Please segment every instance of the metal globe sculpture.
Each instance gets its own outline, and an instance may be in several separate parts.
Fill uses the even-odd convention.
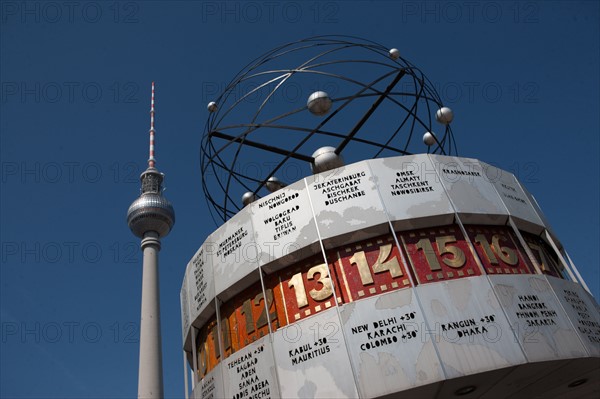
[[[237,74],[208,108],[209,112],[201,147],[201,161],[203,189],[214,219],[228,220],[246,205],[240,199],[244,193],[253,193],[256,199],[269,194],[268,179],[276,175],[284,181],[295,181],[311,173],[317,173],[342,165],[341,158],[350,163],[369,158],[385,157],[425,152],[456,155],[456,147],[451,128],[452,113],[443,111],[437,120],[445,126],[432,145],[423,145],[422,131],[430,132],[438,110],[445,109],[441,99],[431,83],[420,69],[401,56],[399,50],[367,40],[349,36],[316,36],[276,47],[252,61]],[[326,147],[331,147],[334,151],[322,151]]]

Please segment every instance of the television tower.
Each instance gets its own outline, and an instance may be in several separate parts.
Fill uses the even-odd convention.
[[[174,209],[171,204],[162,194],[162,182],[165,176],[155,168],[154,147],[155,130],[154,125],[154,82],[152,82],[151,108],[150,113],[151,119],[148,167],[140,176],[141,184],[141,195],[131,205],[128,210],[127,219],[128,226],[135,235],[141,238],[141,248],[143,252],[143,271],[140,337],[139,374],[138,387],[138,398],[163,398],[162,358],[160,318],[158,260],[158,253],[161,247],[160,239],[168,234],[174,225],[175,219]]]

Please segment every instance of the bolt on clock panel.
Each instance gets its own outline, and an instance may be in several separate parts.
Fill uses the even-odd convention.
[[[515,395],[520,397],[527,398],[538,396],[546,398],[596,398],[598,395],[598,380],[600,372],[598,368],[598,358],[586,358],[584,359],[574,359],[570,361],[563,361],[563,366],[556,370],[544,373],[539,373],[534,377],[538,378],[535,383],[530,384]],[[515,396],[506,396],[510,398]]]

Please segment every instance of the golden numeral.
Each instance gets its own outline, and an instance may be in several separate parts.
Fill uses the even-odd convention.
[[[329,276],[326,264],[320,264],[309,269],[307,273],[307,280],[313,280],[315,274],[318,273],[320,274],[318,281],[322,286],[321,290],[313,289],[309,291],[309,295],[316,301],[322,301],[333,295],[333,286]],[[303,282],[301,273],[296,273],[288,282],[288,287],[290,288],[295,287],[296,300],[299,308],[301,308],[308,305],[308,302],[305,288]]]
[[[253,302],[250,298],[243,302],[241,313],[245,316],[246,331],[248,336],[255,331],[254,319],[252,309],[252,303],[255,306],[260,306],[261,301],[264,300],[264,296],[262,292],[260,292],[254,297]],[[268,323],[266,315],[266,312],[263,306],[261,312],[256,322],[256,329],[259,329],[263,327]],[[271,289],[266,289],[267,307],[270,308],[273,302],[273,293]],[[271,312],[270,317],[271,321],[277,319],[276,311],[272,313]]]
[[[358,268],[361,281],[363,286],[370,284],[373,284],[373,279],[369,269],[368,263],[364,251],[360,251],[355,253],[349,260],[352,264],[356,264]]]
[[[552,268],[553,266],[555,269],[559,269],[555,266],[555,264],[551,259],[547,258],[544,251],[541,246],[539,246],[536,244],[532,243],[528,243],[529,247],[534,250],[537,251],[540,257],[540,269],[543,271],[552,272]],[[551,263],[550,261],[552,261],[552,265]]]
[[[392,244],[387,244],[380,247],[378,257],[372,268],[374,273],[381,273],[387,271],[389,271],[392,277],[395,278],[404,275],[396,257],[391,259],[386,262],[384,261],[389,257],[392,248]],[[370,270],[364,250],[356,253],[348,260],[353,264],[356,264],[358,268],[361,281],[363,286],[371,284],[374,282]]]
[[[210,336],[212,336],[212,339],[214,343],[215,352],[215,356],[217,359],[220,358],[220,351],[218,335],[218,325],[215,323],[212,327],[210,331]]]
[[[198,355],[198,372],[201,378],[205,376],[207,372],[208,366],[208,346],[206,341],[202,341],[199,348]]]
[[[224,350],[230,349],[231,345],[231,336],[232,332],[230,328],[229,318],[223,318],[221,321],[221,331],[223,339]]]
[[[509,265],[514,266],[518,264],[518,257],[516,252],[512,249],[508,247],[503,247],[500,245],[500,241],[507,241],[506,237],[497,234],[492,235],[492,245],[495,251],[503,262]]]
[[[422,250],[426,258],[428,264],[431,271],[438,271],[442,269],[437,259],[435,252],[431,243],[428,238],[423,238],[418,241],[415,245],[417,250]]]
[[[256,324],[256,328],[259,329],[267,325],[268,322],[267,319],[265,307],[263,306],[260,314],[257,320]],[[265,290],[266,294],[266,309],[270,309],[273,302],[273,294],[272,289],[268,288]],[[260,306],[260,302],[265,298],[262,292],[254,297],[254,302],[255,306]],[[277,319],[277,314],[275,309],[272,313],[269,314],[270,321],[273,321]]]
[[[372,267],[374,273],[379,273],[389,271],[393,278],[399,277],[404,275],[400,266],[397,257],[394,257],[386,262],[383,261],[388,258],[391,252],[392,244],[387,244],[380,247],[380,250],[378,258],[376,262]]]
[[[320,290],[312,289],[309,293],[312,298],[317,301],[322,301],[332,296],[333,292],[333,288],[331,280],[329,277],[327,266],[326,264],[322,264],[313,267],[308,270],[307,277],[308,280],[312,280],[315,273],[320,273],[319,279],[316,281],[323,286]]]
[[[303,282],[301,273],[296,273],[288,282],[288,287],[290,288],[295,287],[296,301],[299,309],[308,305],[308,302]]]
[[[446,236],[436,237],[436,243],[440,256],[445,264],[451,267],[455,268],[459,268],[465,265],[466,260],[464,252],[460,248],[456,246],[449,246],[449,244],[456,243],[457,241],[454,235],[450,235]],[[446,254],[450,254],[453,256],[451,258],[445,257],[447,258],[442,257]]]
[[[475,237],[475,242],[479,244],[482,248],[488,260],[491,265],[498,265],[498,261],[489,243],[488,242],[486,237],[482,234],[477,234]]]
[[[465,265],[466,261],[464,252],[458,247],[450,244],[457,242],[456,237],[452,235],[437,237],[436,240],[436,245],[438,248],[439,255],[444,263],[449,266],[455,268],[459,268]],[[431,271],[437,271],[442,270],[437,258],[436,253],[429,239],[430,238],[422,238],[414,245],[418,250],[422,250],[424,254]],[[453,255],[451,257],[443,257],[447,254]]]
[[[246,331],[247,335],[250,335],[255,330],[253,317],[252,312],[252,300],[250,299],[246,299],[248,300],[244,301],[241,310],[241,314],[243,314],[245,319]]]

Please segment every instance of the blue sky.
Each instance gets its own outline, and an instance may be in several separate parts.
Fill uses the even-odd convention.
[[[157,167],[166,174],[166,195],[175,206],[177,221],[160,254],[161,299],[165,396],[180,397],[183,393],[179,292],[186,264],[214,227],[200,187],[199,148],[209,102],[247,62],[277,45],[315,35],[340,34],[360,36],[398,49],[426,73],[455,114],[453,127],[460,155],[479,159],[515,173],[537,199],[556,232],[595,295],[599,297],[599,99],[600,5],[593,1],[501,2],[334,1],[316,2],[159,2],[34,2],[4,1],[0,2],[1,115],[1,232],[0,307],[1,324],[0,394],[1,398],[121,398],[136,397],[141,277],[141,252],[125,221],[126,210],[139,192],[138,177],[147,159],[150,82],[157,81]]]

